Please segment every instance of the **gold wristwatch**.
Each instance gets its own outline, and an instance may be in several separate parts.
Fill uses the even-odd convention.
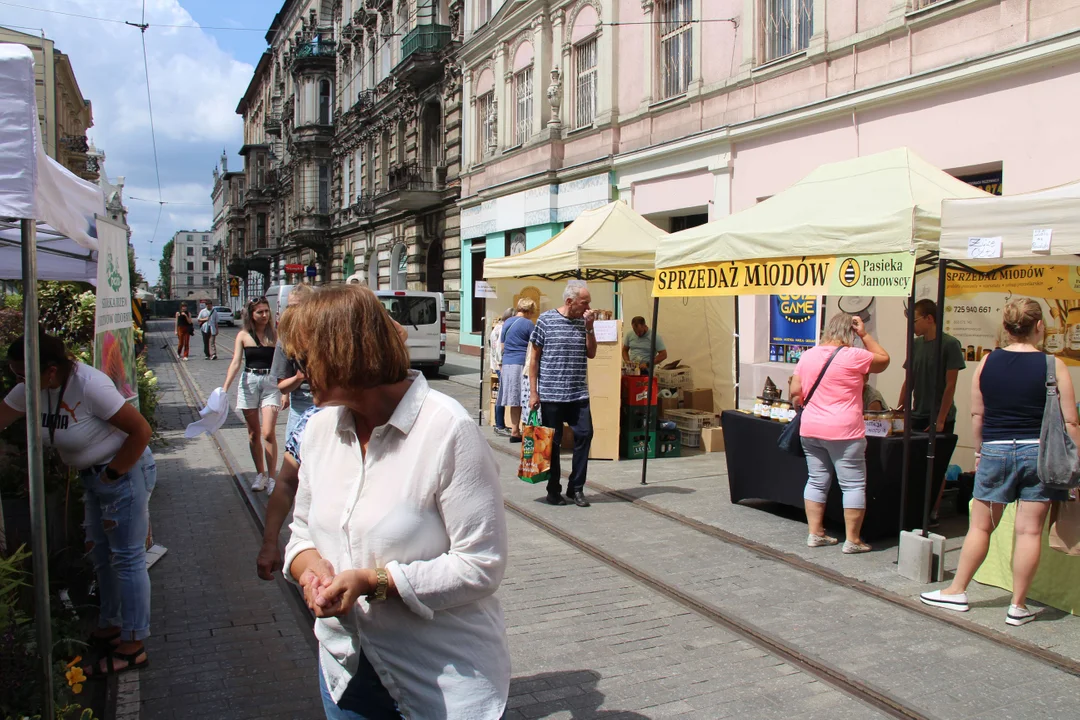
[[[389,579],[387,571],[383,568],[376,568],[375,572],[377,577],[377,583],[373,591],[366,597],[369,603],[384,601],[387,599],[387,594]]]

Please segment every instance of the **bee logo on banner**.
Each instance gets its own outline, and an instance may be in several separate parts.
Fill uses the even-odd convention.
[[[908,252],[839,257],[831,256],[731,261],[658,269],[654,280],[653,295],[660,297],[714,296],[757,294],[836,295],[883,296],[906,297],[910,292],[914,274],[915,256]]]

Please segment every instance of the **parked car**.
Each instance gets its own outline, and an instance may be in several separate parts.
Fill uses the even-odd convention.
[[[375,291],[378,297],[393,319],[408,331],[407,343],[412,367],[420,369],[427,374],[436,372],[445,362],[446,325],[443,293],[415,291]]]
[[[212,311],[215,313],[217,322],[219,326],[224,325],[235,326],[234,314],[231,308],[224,306],[215,306]]]

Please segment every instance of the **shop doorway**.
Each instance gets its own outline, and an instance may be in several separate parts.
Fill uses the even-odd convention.
[[[486,244],[478,247],[474,246],[471,255],[471,277],[473,281],[473,287],[467,290],[472,298],[471,332],[483,335],[484,330],[485,299],[475,297],[475,281],[484,279],[484,263],[486,256]]]
[[[443,292],[444,288],[443,273],[443,263],[442,240],[440,237],[431,242],[428,249],[426,267],[426,278],[427,290],[430,292]]]

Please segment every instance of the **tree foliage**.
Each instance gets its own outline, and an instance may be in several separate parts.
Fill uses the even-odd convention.
[[[174,249],[174,244],[173,240],[169,240],[163,247],[162,258],[159,262],[159,286],[161,289],[161,297],[171,297],[171,277],[172,261]]]

